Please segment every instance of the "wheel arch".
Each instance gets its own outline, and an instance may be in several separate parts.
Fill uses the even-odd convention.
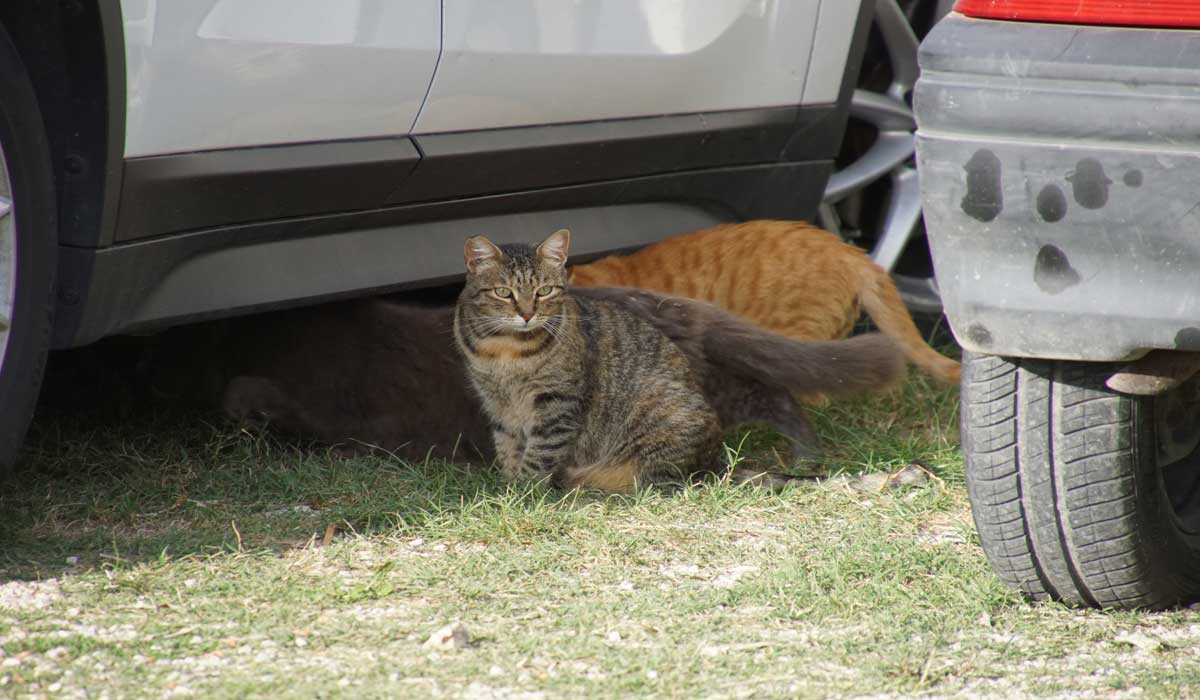
[[[61,0],[43,3],[37,0],[7,0],[0,4],[0,23],[14,42],[33,84],[49,141],[59,212],[58,243],[84,247],[97,247],[111,243],[122,177],[125,131],[125,59],[120,0]]]

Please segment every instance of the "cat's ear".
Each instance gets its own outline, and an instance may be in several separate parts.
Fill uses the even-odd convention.
[[[538,256],[554,263],[559,267],[564,267],[566,263],[568,255],[569,239],[569,231],[565,228],[559,230],[552,234],[539,245],[537,249]]]
[[[468,271],[474,273],[491,265],[499,264],[504,256],[503,252],[494,244],[484,236],[476,236],[467,239],[464,248],[465,263]]]

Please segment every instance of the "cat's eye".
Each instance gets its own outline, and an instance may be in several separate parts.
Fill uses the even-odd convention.
[[[497,287],[492,290],[495,295],[500,298],[504,299],[508,299],[513,297],[513,292],[511,289],[503,287]]]
[[[539,297],[544,297],[548,296],[553,293],[556,287],[550,286],[541,286],[536,291],[536,295]]]

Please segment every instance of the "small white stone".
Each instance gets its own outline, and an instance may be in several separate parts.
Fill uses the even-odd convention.
[[[622,637],[619,632],[614,630],[608,633],[606,639],[610,643],[619,643],[622,641]]]
[[[494,665],[489,668],[488,673],[491,676],[498,676],[503,675],[504,671],[501,667]]]
[[[424,648],[439,649],[459,649],[467,647],[470,642],[469,632],[461,622],[453,622],[435,631],[423,644]]]
[[[757,572],[759,568],[753,565],[740,565],[732,567],[717,577],[713,582],[713,587],[725,589],[733,588],[741,578],[747,574]]]
[[[1143,652],[1156,652],[1165,649],[1167,645],[1162,640],[1138,631],[1122,632],[1113,637],[1115,642],[1127,644],[1132,646]]]
[[[306,637],[295,637],[294,642],[295,646],[300,647],[305,647],[308,643]]]
[[[646,673],[647,678],[652,680],[657,679],[659,674],[656,670],[652,669],[648,669]]]
[[[680,577],[695,577],[699,575],[700,571],[700,567],[695,564],[676,564],[678,565],[665,566],[660,568],[660,574],[671,578]]]
[[[80,561],[80,557],[75,555],[66,557],[66,563],[72,566],[77,565]]]

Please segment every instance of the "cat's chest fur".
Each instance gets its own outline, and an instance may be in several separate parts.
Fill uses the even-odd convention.
[[[553,340],[542,331],[523,335],[501,334],[475,340],[473,363],[478,364],[483,371],[491,371],[495,373],[521,373],[524,368],[537,366],[545,358],[541,356]]]
[[[489,413],[511,433],[522,434],[525,428],[535,423],[538,417],[536,400],[539,395],[564,389],[549,379],[563,376],[566,368],[562,366],[567,358],[558,342],[551,341],[533,354],[527,354],[530,349],[544,342],[542,338],[518,338],[519,342],[514,343],[511,337],[501,336],[477,341],[475,354],[469,358],[474,383]]]

